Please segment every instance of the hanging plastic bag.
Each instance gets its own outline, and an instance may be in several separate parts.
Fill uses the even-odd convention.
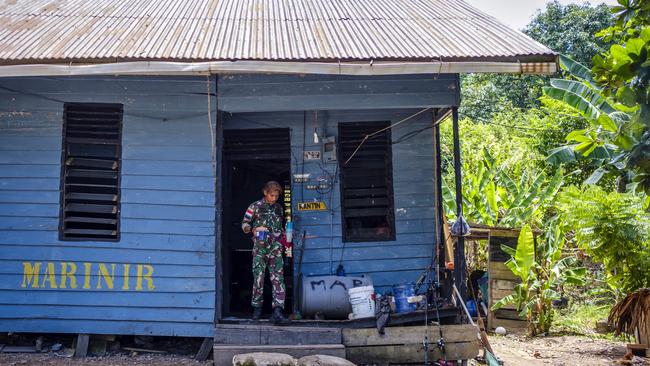
[[[462,215],[460,215],[456,221],[451,225],[450,231],[452,235],[457,236],[466,236],[470,234],[470,228],[468,224]]]

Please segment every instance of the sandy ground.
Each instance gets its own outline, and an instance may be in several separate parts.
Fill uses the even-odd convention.
[[[495,353],[503,361],[505,366],[516,365],[536,366],[541,365],[622,365],[620,361],[626,352],[626,343],[600,339],[594,339],[582,336],[576,336],[570,335],[528,338],[521,335],[509,335],[503,336],[491,335],[489,339]],[[649,359],[645,359],[636,365],[650,365]]]

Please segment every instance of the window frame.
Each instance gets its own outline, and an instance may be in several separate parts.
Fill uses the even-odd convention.
[[[367,127],[368,130],[364,132],[361,136],[372,133],[386,127],[390,126],[390,121],[361,121],[338,123],[338,135],[337,152],[339,163],[339,181],[341,216],[342,242],[373,242],[396,241],[395,207],[394,196],[394,185],[392,159],[393,155],[392,148],[392,136],[390,128],[385,131],[387,143],[385,147],[384,176],[386,180],[386,197],[388,201],[388,205],[385,217],[388,224],[389,234],[384,237],[365,237],[352,235],[347,225],[346,208],[345,167],[343,166],[350,155],[345,155],[342,146],[345,141],[343,140],[344,134],[342,130],[351,127]],[[363,146],[358,150],[363,152]],[[355,156],[353,160],[359,158]]]
[[[121,193],[123,134],[124,105],[120,103],[73,102],[65,102],[63,106],[62,121],[61,169],[59,178],[60,184],[59,218],[58,233],[58,237],[59,241],[74,242],[119,242],[121,239]],[[103,108],[115,108],[115,112],[119,113],[117,124],[118,130],[118,135],[116,147],[116,160],[117,166],[116,171],[117,175],[116,184],[116,221],[115,226],[116,236],[113,238],[91,237],[69,237],[65,235],[65,224],[66,214],[65,210],[66,202],[66,161],[69,157],[68,152],[67,140],[68,130],[67,112],[70,107]]]

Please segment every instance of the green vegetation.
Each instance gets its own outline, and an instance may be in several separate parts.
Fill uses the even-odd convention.
[[[493,310],[499,309],[508,304],[515,304],[520,315],[528,320],[529,330],[529,335],[548,334],[552,324],[554,313],[551,301],[560,299],[559,289],[565,284],[582,285],[586,271],[585,267],[580,267],[576,258],[572,256],[562,256],[562,250],[564,246],[564,237],[557,224],[551,222],[540,245],[536,245],[532,229],[527,225],[522,226],[516,250],[502,245],[503,250],[510,254],[511,258],[504,264],[522,281],[514,287],[514,293],[503,298],[494,304]]]
[[[595,324],[598,320],[606,320],[612,305],[598,305],[585,303],[583,304],[573,304],[566,309],[556,311],[554,324],[551,330],[556,333],[566,333],[582,335],[601,338],[613,338],[612,334],[600,334],[595,332]]]
[[[464,214],[468,222],[522,228],[519,245],[506,265],[522,280],[513,293],[495,306],[514,304],[529,321],[531,334],[547,334],[556,319],[558,330],[589,334],[596,319],[605,318],[614,301],[639,288],[650,286],[650,2],[640,0],[619,0],[620,6],[609,9],[603,6],[548,4],[525,29],[526,33],[561,53],[562,78],[552,79],[538,76],[468,75],[462,79],[463,104],[460,124]],[[443,190],[445,209],[450,219],[455,220],[454,184],[451,125],[441,124],[443,159]],[[550,304],[562,294],[569,296],[571,306],[557,313]],[[541,233],[535,246],[531,232],[536,230]]]
[[[617,299],[632,291],[650,285],[650,214],[644,211],[640,198],[628,193],[606,192],[597,185],[583,188],[570,187],[560,194],[556,207],[560,213],[564,227],[574,233],[573,240],[576,246],[587,253],[593,260],[603,264],[605,272],[603,277],[608,286],[617,290],[614,294]]]

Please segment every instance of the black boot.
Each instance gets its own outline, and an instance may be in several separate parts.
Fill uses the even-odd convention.
[[[257,321],[258,320],[261,318],[262,311],[262,307],[253,307],[254,311],[253,310],[253,315],[252,319]]]
[[[271,317],[271,321],[276,325],[286,325],[290,323],[291,321],[284,316],[282,312],[282,308],[280,307],[274,307],[273,312]]]

